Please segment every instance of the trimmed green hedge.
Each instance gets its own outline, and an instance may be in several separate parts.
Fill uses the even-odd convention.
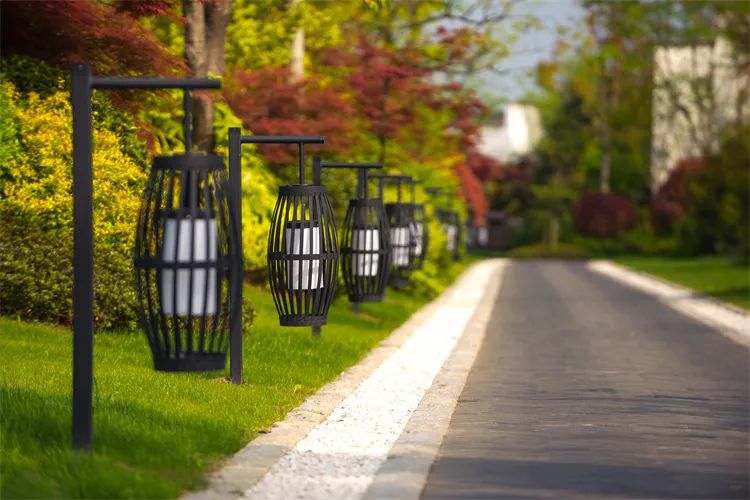
[[[0,152],[3,163],[0,190],[0,312],[36,320],[70,323],[72,315],[72,145],[69,94],[61,80],[55,92],[20,94],[12,83],[4,81],[0,83],[0,135],[3,139]],[[136,300],[132,271],[132,252],[136,218],[146,177],[144,166],[134,160],[141,153],[127,154],[121,138],[130,130],[129,142],[133,145],[135,127],[127,116],[99,102],[94,134],[94,207],[95,261],[94,276],[96,325],[103,328],[134,328],[136,321]]]

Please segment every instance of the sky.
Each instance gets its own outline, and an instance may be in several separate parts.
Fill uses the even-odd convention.
[[[579,30],[583,28],[583,21],[585,13],[578,0],[522,0],[514,7],[513,14],[518,15],[532,14],[540,20],[541,28],[522,34],[511,50],[511,56],[502,62],[501,67],[508,72],[502,75],[491,73],[484,74],[478,87],[480,94],[504,98],[510,101],[519,99],[535,86],[533,71],[539,61],[549,58],[554,50],[557,34],[557,27],[562,24],[572,30]]]

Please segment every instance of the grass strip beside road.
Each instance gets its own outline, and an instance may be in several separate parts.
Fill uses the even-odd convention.
[[[750,266],[735,264],[729,257],[711,256],[691,258],[677,258],[638,256],[615,257],[613,261],[639,271],[651,274],[750,310]]]
[[[345,296],[337,298],[329,314],[329,325],[323,328],[322,338],[313,338],[309,328],[280,328],[269,291],[250,287],[247,293],[258,312],[251,334],[244,339],[245,384],[236,387],[226,381],[227,371],[199,374],[153,372],[147,341],[141,333],[98,333],[95,338],[94,445],[93,454],[73,452],[70,447],[71,367],[71,329],[20,322],[10,318],[0,318],[0,410],[0,498],[120,498],[178,497],[183,491],[201,486],[206,472],[301,403],[308,396],[365,356],[370,349],[427,302],[390,289],[383,304],[363,304],[361,314],[352,313]]]

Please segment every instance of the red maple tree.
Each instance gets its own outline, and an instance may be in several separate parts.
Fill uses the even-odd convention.
[[[353,108],[334,88],[321,85],[313,78],[292,82],[287,68],[265,68],[251,71],[234,68],[225,80],[224,96],[235,114],[242,119],[244,127],[259,135],[321,135],[327,138],[326,145],[312,149],[320,151],[334,150],[344,154],[353,146],[355,130],[352,120]],[[287,147],[264,145],[259,149],[269,162],[276,164],[288,163],[296,158],[296,152]]]
[[[92,64],[94,72],[100,74],[132,75],[139,74],[168,75],[185,71],[185,65],[181,59],[171,54],[157,39],[153,32],[139,23],[131,14],[134,9],[144,12],[149,2],[121,2],[113,6],[91,0],[41,0],[0,2],[1,52],[21,54],[44,60],[55,65],[66,66],[73,63],[84,62]],[[151,13],[162,12],[163,2],[155,2]]]

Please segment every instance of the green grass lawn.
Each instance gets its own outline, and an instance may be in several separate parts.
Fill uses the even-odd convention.
[[[352,313],[346,297],[336,299],[321,339],[312,338],[309,328],[280,328],[270,294],[256,287],[246,290],[258,312],[251,334],[245,337],[244,359],[245,383],[239,387],[226,382],[227,371],[202,374],[161,373],[153,371],[145,335],[102,332],[95,337],[94,451],[91,455],[70,450],[71,359],[71,329],[19,322],[10,318],[0,318],[0,373],[1,389],[0,498],[135,497],[139,498],[172,497],[201,485],[206,472],[221,459],[234,452],[356,361],[427,301],[389,290],[385,303],[363,305],[361,314]]]
[[[750,310],[750,267],[734,264],[729,258],[716,256],[692,258],[674,258],[635,256],[614,258],[615,262],[628,266],[637,270],[652,274]]]

